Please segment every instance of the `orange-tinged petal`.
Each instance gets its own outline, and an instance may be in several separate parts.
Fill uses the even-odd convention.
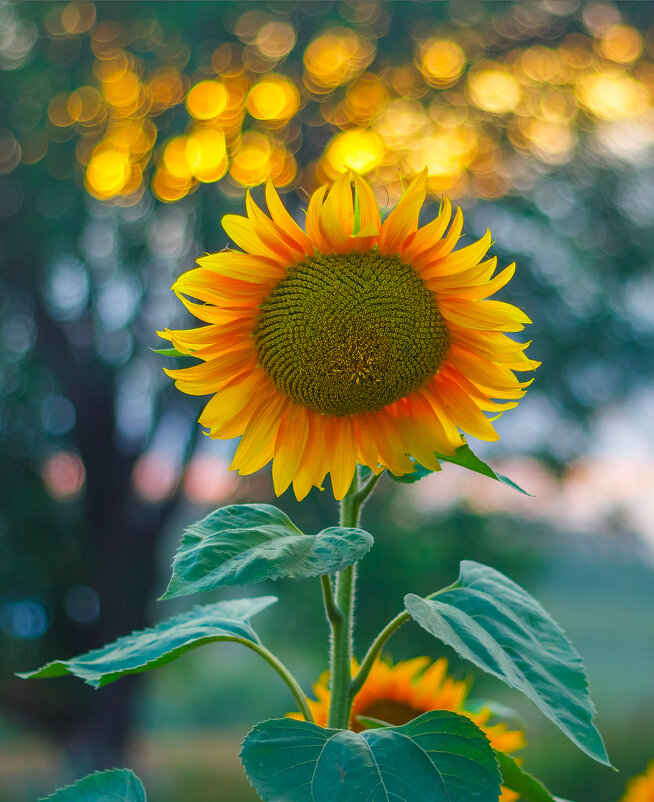
[[[273,181],[267,180],[265,193],[266,203],[273,220],[281,230],[286,232],[297,244],[299,250],[306,254],[313,254],[314,250],[313,244],[304,232],[291,216],[282,202],[272,182]]]
[[[396,422],[387,410],[383,409],[367,414],[367,421],[376,441],[379,454],[379,461],[396,476],[411,472],[415,469],[408,455],[408,447],[397,427]]]
[[[373,433],[366,417],[360,415],[355,417],[357,433],[357,439],[359,454],[359,461],[377,473],[379,461],[378,447]]]
[[[297,404],[290,404],[287,408],[280,425],[277,433],[272,471],[272,477],[276,495],[281,495],[287,488],[296,474],[304,452],[309,432],[308,410]]]
[[[433,451],[448,455],[453,454],[456,448],[462,444],[462,440],[457,428],[447,420],[447,429],[437,414],[432,403],[422,393],[415,393],[407,398],[407,403],[414,419],[418,430],[422,432],[425,440]]]
[[[415,419],[411,413],[411,408],[405,400],[402,406],[402,414],[398,418],[398,424],[402,432],[403,438],[407,444],[410,455],[419,463],[430,470],[435,471],[440,471],[440,463],[433,453],[436,449],[431,447],[425,433],[421,428],[419,421]]]
[[[496,412],[503,412],[516,407],[518,402],[514,401],[499,404],[490,400],[487,394],[483,393],[465,374],[458,370],[453,365],[449,365],[441,370],[442,374],[455,382],[469,395],[479,408],[485,411]]]
[[[334,446],[329,469],[334,496],[336,500],[342,499],[350,488],[356,467],[357,445],[353,419],[349,416],[333,417],[332,422]]]
[[[473,436],[486,441],[493,441],[499,438],[490,421],[468,395],[453,381],[439,374],[437,385],[438,398],[452,421],[460,428]]]
[[[291,402],[284,396],[279,394],[271,401],[267,400],[260,404],[252,415],[244,431],[229,470],[236,470],[245,475],[252,473],[264,466],[273,457],[276,436],[285,410]]]
[[[416,230],[420,211],[426,197],[427,183],[427,168],[415,177],[393,211],[388,216],[382,224],[378,241],[378,252],[385,255],[393,255],[399,253],[406,238]]]
[[[445,443],[449,448],[441,453],[453,454],[456,449],[463,444],[463,440],[456,424],[451,418],[446,410],[438,393],[438,385],[435,378],[431,383],[413,395],[424,398],[429,404],[443,430],[445,437]]]
[[[176,387],[183,392],[194,395],[201,395],[215,392],[235,376],[252,369],[256,366],[256,352],[251,347],[227,353],[220,357],[187,368],[177,369],[164,369],[165,373],[175,380]]]
[[[269,282],[255,284],[223,277],[203,268],[197,268],[181,276],[172,287],[173,291],[181,292],[198,300],[206,302],[223,307],[237,306],[241,307],[258,306],[277,280],[277,278]]]
[[[476,330],[490,331],[495,330],[514,332],[523,330],[524,324],[532,322],[523,311],[514,306],[504,302],[496,301],[469,301],[465,299],[449,298],[439,298],[438,306],[441,313],[446,319],[460,326]]]
[[[327,472],[327,467],[323,467],[324,442],[323,423],[325,417],[308,409],[307,413],[309,426],[306,444],[296,473],[293,482],[293,490],[299,502],[306,496],[313,486],[320,486]]]

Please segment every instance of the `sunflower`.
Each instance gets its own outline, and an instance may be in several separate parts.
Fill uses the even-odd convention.
[[[626,792],[619,802],[654,802],[654,761],[652,761],[643,775],[631,779],[627,784]]]
[[[433,662],[427,657],[419,657],[406,661],[401,661],[394,665],[383,660],[376,661],[362,688],[353,700],[349,729],[357,732],[366,728],[359,716],[376,719],[399,726],[430,710],[448,710],[467,716],[483,730],[494,749],[512,754],[526,745],[522,731],[508,729],[505,723],[489,724],[491,712],[487,707],[473,712],[467,709],[465,705],[470,686],[468,682],[454,680],[447,672],[448,664],[445,657]],[[316,700],[306,699],[317,725],[327,726],[330,699],[329,672],[324,672],[313,688]],[[500,802],[512,802],[520,796],[504,788]],[[358,672],[358,664],[353,662],[352,671],[353,676]],[[302,719],[301,714],[292,713],[290,717]],[[635,799],[628,802],[641,802],[641,798]]]
[[[415,178],[384,223],[371,188],[359,175],[344,172],[329,190],[324,185],[311,196],[306,215],[306,234],[293,220],[270,182],[266,188],[267,216],[247,193],[247,217],[226,214],[221,221],[225,232],[244,252],[229,249],[197,259],[200,266],[182,275],[172,288],[190,312],[206,324],[196,329],[159,332],[180,352],[202,360],[193,367],[166,371],[183,393],[212,396],[199,419],[213,438],[241,437],[231,468],[249,475],[271,462],[275,493],[282,494],[292,482],[298,501],[330,474],[335,497],[340,500],[349,489],[358,462],[377,472],[385,468],[398,475],[414,471],[417,462],[434,471],[440,468],[435,453],[452,454],[463,442],[462,431],[487,441],[499,438],[486,412],[497,414],[516,406],[529,382],[519,382],[514,373],[538,366],[523,353],[526,347],[504,334],[520,331],[529,320],[522,310],[501,301],[485,300],[512,279],[514,264],[494,276],[497,259],[483,259],[491,243],[490,231],[475,243],[454,251],[462,232],[463,214],[444,199],[436,219],[420,228],[417,221],[428,189],[426,170]]]

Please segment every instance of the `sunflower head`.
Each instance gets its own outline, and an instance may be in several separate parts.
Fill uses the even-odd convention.
[[[413,180],[397,206],[383,221],[373,191],[361,177],[345,172],[330,189],[323,186],[310,197],[304,232],[289,215],[272,184],[266,186],[267,215],[246,195],[246,217],[224,216],[223,228],[241,251],[229,250],[199,258],[199,267],[181,276],[173,287],[183,304],[205,324],[197,329],[160,332],[181,352],[201,360],[194,367],[167,371],[182,392],[212,396],[199,420],[214,438],[242,437],[231,466],[247,475],[271,461],[275,490],[279,495],[292,483],[299,500],[330,473],[336,499],[346,495],[358,462],[377,472],[385,467],[398,476],[413,471],[417,462],[434,471],[440,467],[434,452],[450,454],[463,443],[462,432],[490,441],[498,437],[486,413],[500,413],[516,405],[529,382],[519,382],[514,373],[538,366],[524,354],[526,346],[506,335],[521,330],[529,318],[513,305],[487,299],[512,278],[513,264],[495,276],[496,258],[483,259],[491,243],[490,231],[477,242],[455,250],[463,228],[463,216],[445,198],[435,219],[419,228],[418,218],[426,196],[427,179],[425,171]]]

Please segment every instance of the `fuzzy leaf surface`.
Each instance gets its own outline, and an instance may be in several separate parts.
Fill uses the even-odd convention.
[[[582,659],[559,626],[533,597],[518,585],[496,570],[472,561],[462,561],[458,581],[429,600],[412,594],[405,597],[405,607],[414,620],[430,633],[453,648],[459,655],[523,693],[581,749],[598,762],[610,765],[601,737],[593,723],[595,709],[590,697],[585,669]]]
[[[482,731],[466,717],[447,711],[430,711],[400,727],[382,727],[357,733],[347,730],[327,729],[308,722],[285,719],[270,720],[255,726],[245,739],[241,756],[249,780],[265,802],[396,802],[407,800],[416,802],[497,802],[500,791],[500,776],[493,751]]]
[[[39,800],[39,802],[146,802],[146,795],[145,790],[139,778],[130,769],[111,769],[90,774],[71,785],[58,789],[52,794]]]
[[[173,574],[166,592],[162,598],[166,599],[227,586],[261,582],[283,578],[300,579],[326,574],[333,574],[356,562],[368,552],[373,542],[372,536],[359,528],[330,527],[315,535],[306,535],[296,528],[287,515],[275,507],[267,504],[230,505],[215,511],[186,530],[173,562]]]
[[[143,672],[170,662],[190,650],[207,643],[222,641],[249,641],[259,644],[259,639],[249,623],[250,618],[277,600],[274,596],[225,601],[196,607],[151,627],[120,638],[112,643],[68,660],[55,660],[34,671],[17,674],[22,678],[49,678],[70,674],[80,678],[97,689],[126,675]]]

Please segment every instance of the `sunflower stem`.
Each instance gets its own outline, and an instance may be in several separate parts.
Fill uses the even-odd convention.
[[[398,629],[409,620],[410,616],[407,612],[402,612],[389,622],[389,623],[377,636],[371,645],[361,664],[360,668],[355,677],[351,680],[350,689],[351,698],[353,699],[363,686],[375,662],[383,647],[388,640],[394,633]]]
[[[337,575],[336,586],[336,604],[340,613],[340,619],[331,621],[332,629],[330,665],[331,673],[331,695],[328,723],[330,728],[348,729],[351,703],[350,687],[351,677],[351,664],[353,648],[353,624],[356,566],[349,566]],[[340,525],[344,527],[357,527],[359,520],[361,507],[365,498],[358,496],[359,484],[356,472],[351,485],[340,505]]]
[[[273,668],[286,684],[297,702],[301,712],[307,722],[314,722],[313,716],[307,702],[306,697],[301,687],[295,677],[285,665],[272,653],[262,645],[254,642],[248,639],[236,639],[237,641],[258,654]]]

